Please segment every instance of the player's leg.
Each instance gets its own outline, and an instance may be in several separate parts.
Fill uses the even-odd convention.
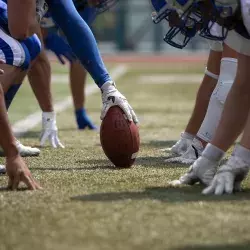
[[[73,99],[77,124],[79,129],[85,129],[86,127],[90,129],[95,129],[97,128],[91,120],[87,113],[85,106],[86,92],[85,94],[86,84],[87,72],[85,69],[78,60],[73,60],[70,66],[70,83],[71,91]],[[78,10],[80,15],[91,28],[91,25],[94,21],[96,17],[96,12],[97,14],[96,8],[86,7],[82,10]]]
[[[212,94],[209,103],[206,115],[196,136],[192,143],[185,153],[182,156],[171,159],[165,160],[168,162],[177,162],[185,164],[192,164],[201,154],[207,143],[210,142],[213,137],[219,123],[220,119],[223,109],[225,101],[233,83],[236,75],[237,67],[237,57],[238,53],[225,44],[224,46],[220,69],[220,74],[217,85]]]
[[[3,32],[0,37],[2,39],[9,45],[2,48],[3,53],[3,57],[7,64],[2,66],[6,71],[6,76],[0,76],[0,80],[4,89],[5,93],[6,108],[8,109],[10,106],[21,84],[29,66],[31,58],[39,53],[40,49],[40,43],[39,39],[35,35],[27,39],[22,42],[19,42],[9,36]],[[19,151],[22,156],[35,156],[39,155],[40,151],[39,149],[35,148],[28,147],[23,145],[16,139],[16,145]],[[0,155],[3,155],[3,151],[0,151]],[[33,45],[30,47],[31,43]]]
[[[250,77],[249,64],[250,66],[250,59],[249,40],[246,39],[231,31],[225,42],[230,47],[237,51],[239,53],[238,58],[238,65],[236,77],[232,87],[229,92],[224,107],[220,121],[212,141],[207,145],[202,154],[193,164],[189,172],[180,178],[179,182],[183,184],[192,184],[200,180],[207,185],[211,184],[211,182],[215,174],[220,161],[223,157],[225,153],[238,137],[242,131],[247,122],[250,109],[250,85],[248,80]],[[234,181],[235,173],[241,173],[241,164],[231,164],[231,159],[230,162],[223,167],[222,172],[219,172],[219,177],[221,176],[225,179],[219,179],[220,183],[224,183],[229,179],[226,177],[230,177],[230,182]],[[221,187],[217,181],[217,177],[212,183],[212,187],[205,192],[214,192],[217,184]],[[238,148],[234,154],[240,154]],[[247,149],[244,147],[243,151],[247,154]],[[246,139],[248,137],[247,133],[245,137]]]
[[[218,80],[220,69],[220,63],[222,52],[222,43],[215,43],[211,48],[204,77],[200,86],[197,93],[196,98],[195,105],[188,123],[184,131],[181,135],[181,137],[174,146],[163,151],[171,152],[175,155],[181,155],[187,151],[199,129],[201,125],[207,111],[209,100]]]
[[[90,129],[96,129],[96,127],[93,123],[89,117],[85,108],[85,101],[86,93],[85,95],[86,84],[87,72],[82,65],[78,60],[74,60],[70,65],[70,84],[73,101],[75,110],[75,114],[77,123],[79,129],[85,129],[86,127]]]
[[[32,63],[29,71],[28,76],[30,84],[35,95],[39,105],[42,111],[42,130],[40,138],[40,145],[43,147],[48,139],[53,148],[61,147],[64,148],[63,144],[60,141],[58,137],[58,129],[56,123],[56,114],[54,110],[52,97],[51,90],[51,67],[42,42],[42,50]],[[41,41],[43,41],[40,27],[36,25],[34,32],[40,37]]]

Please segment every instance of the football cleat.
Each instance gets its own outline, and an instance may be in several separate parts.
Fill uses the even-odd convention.
[[[40,150],[39,149],[34,147],[24,146],[21,142],[16,139],[16,146],[19,152],[22,157],[37,156],[40,154]],[[0,149],[0,156],[5,156],[4,152],[3,151],[1,147]]]

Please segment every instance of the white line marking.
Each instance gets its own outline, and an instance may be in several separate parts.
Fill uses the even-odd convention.
[[[41,121],[41,111],[38,111],[17,122],[13,125],[13,130],[16,137],[19,137],[26,133],[30,130],[37,126]],[[116,81],[127,73],[129,69],[127,65],[121,64],[111,70],[111,74],[112,78]],[[65,99],[54,104],[54,110],[58,113],[62,112],[72,105],[72,98],[73,97],[69,96],[65,98]],[[88,96],[95,93],[99,91],[99,89],[93,82],[92,84],[87,86],[86,89],[86,95]],[[66,76],[68,81],[68,75],[64,74],[64,78]]]
[[[182,84],[196,84],[201,82],[202,80],[203,75],[201,74],[158,74],[154,75],[142,75],[138,77],[138,84],[175,84],[173,83]]]

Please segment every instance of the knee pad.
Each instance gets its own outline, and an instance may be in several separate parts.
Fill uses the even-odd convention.
[[[222,52],[223,50],[223,43],[224,42],[220,41],[207,40],[211,50],[218,52]]]
[[[37,35],[35,34],[31,36],[23,41],[22,42],[27,48],[29,52],[31,61],[32,61],[38,56],[41,51],[41,42]]]
[[[213,92],[212,97],[213,98],[215,98],[223,104],[224,104],[228,94],[231,88],[233,83],[236,76],[237,68],[237,59],[233,58],[222,58],[220,68],[220,75],[216,86]]]
[[[221,61],[220,74],[217,85],[212,94],[209,103],[206,115],[198,132],[197,136],[207,142],[211,141],[214,135],[220,120],[221,116],[227,96],[233,84],[236,75],[237,69],[237,59],[231,58],[223,58]]]

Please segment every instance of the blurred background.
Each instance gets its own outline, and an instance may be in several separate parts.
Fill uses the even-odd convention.
[[[147,0],[120,0],[115,7],[114,7],[109,11],[99,16],[92,27],[98,41],[101,51],[105,53],[111,53],[116,51],[129,52],[154,53],[183,53],[183,51],[187,53],[204,52],[208,50],[208,46],[206,41],[198,37],[193,39],[186,48],[181,50],[172,47],[163,41],[164,36],[168,30],[168,24],[164,21],[157,25],[152,22],[151,14],[153,10],[152,8],[151,1]]]

